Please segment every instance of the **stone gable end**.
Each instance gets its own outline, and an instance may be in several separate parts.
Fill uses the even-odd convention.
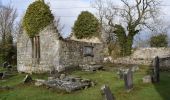
[[[34,58],[32,58],[32,47],[31,40],[27,35],[25,31],[18,39],[17,46],[17,68],[19,72],[34,73],[42,73],[51,71],[56,70],[58,71],[63,70],[67,67],[80,66],[78,65],[84,64],[97,63],[101,63],[103,59],[103,47],[102,43],[96,43],[77,41],[73,40],[69,40],[59,39],[58,34],[54,25],[47,26],[44,30],[39,33],[40,41],[40,58],[39,63],[35,63],[33,62],[37,60]],[[91,55],[86,55],[83,53],[87,52],[94,53]],[[88,51],[85,51],[86,47]],[[91,50],[92,48],[92,52]]]

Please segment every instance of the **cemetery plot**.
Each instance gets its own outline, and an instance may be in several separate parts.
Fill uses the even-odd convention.
[[[120,80],[119,75],[117,72],[117,67],[108,67],[109,70],[92,72],[76,71],[71,72],[68,74],[64,73],[64,74],[57,75],[57,77],[51,76],[48,75],[50,74],[39,74],[41,75],[34,74],[30,75],[31,78],[25,74],[18,74],[12,77],[3,79],[4,80],[0,80],[0,99],[6,98],[6,100],[14,100],[12,99],[21,100],[19,99],[26,100],[24,99],[33,100],[37,100],[35,99],[43,100],[47,100],[47,96],[49,100],[56,100],[56,98],[59,100],[102,100],[102,98],[108,100],[143,100],[160,100],[163,98],[164,100],[168,100],[170,99],[169,94],[170,90],[169,89],[170,87],[169,72],[160,72],[160,79],[159,84],[153,84],[151,83],[151,79],[152,75],[148,75],[148,70],[151,69],[147,66],[140,66],[137,71],[133,72],[131,68],[122,68],[124,69],[123,76]],[[26,84],[23,84],[23,79],[27,80],[31,80]],[[32,98],[30,99],[25,97],[28,96]],[[146,84],[146,83],[150,83],[151,84]],[[104,86],[102,85],[107,84]]]

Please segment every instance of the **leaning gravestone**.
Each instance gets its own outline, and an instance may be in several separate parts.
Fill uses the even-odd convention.
[[[32,76],[27,75],[26,76],[23,81],[23,83],[29,83],[33,81],[31,77]]]
[[[133,88],[133,72],[129,69],[124,75],[124,81],[126,90],[129,91]]]
[[[104,100],[115,100],[115,99],[112,93],[111,92],[110,88],[107,86],[105,85],[101,87],[102,93],[103,97],[104,95]]]
[[[159,56],[155,57],[152,64],[153,68],[152,82],[155,82],[156,83],[160,81],[159,68],[159,57],[157,57]]]

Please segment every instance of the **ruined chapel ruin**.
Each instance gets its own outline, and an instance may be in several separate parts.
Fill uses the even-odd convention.
[[[39,40],[39,43],[34,44],[38,46],[39,47],[34,49],[36,50],[32,50],[32,45],[31,40],[25,32],[19,37],[17,44],[17,68],[19,72],[34,73],[41,73],[50,71],[54,70],[58,71],[62,71],[66,69],[64,68],[74,67],[85,64],[92,64],[90,63],[96,64],[101,63],[103,59],[103,46],[101,42],[96,42],[83,41],[76,39],[61,39],[58,34],[57,30],[53,24],[51,24],[41,31],[35,40],[35,41]]]

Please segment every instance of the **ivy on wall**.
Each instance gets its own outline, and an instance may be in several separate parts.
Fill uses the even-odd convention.
[[[54,18],[54,16],[53,16],[49,7],[49,6],[42,1],[36,1],[31,4],[29,6],[23,19],[23,26],[27,33],[30,38],[34,37],[35,36],[44,28],[48,25],[53,22]]]

